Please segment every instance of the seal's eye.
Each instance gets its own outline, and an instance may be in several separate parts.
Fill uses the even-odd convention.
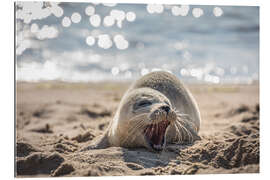
[[[153,103],[147,100],[144,100],[138,103],[139,108],[140,107],[144,107],[148,106],[152,104]]]

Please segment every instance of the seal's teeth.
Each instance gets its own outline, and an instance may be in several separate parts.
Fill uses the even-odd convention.
[[[159,150],[163,148],[162,147],[159,143],[159,145],[155,145],[155,143],[153,146],[154,148]]]

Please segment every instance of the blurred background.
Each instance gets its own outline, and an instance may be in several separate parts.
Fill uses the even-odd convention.
[[[137,78],[152,71],[163,70],[171,72],[186,82],[195,83],[211,83],[215,84],[226,83],[237,83],[250,84],[259,80],[259,7],[245,6],[207,6],[185,5],[137,4],[71,3],[35,2],[15,2],[16,20],[16,81],[38,81],[57,80],[71,82],[116,81],[129,81]]]

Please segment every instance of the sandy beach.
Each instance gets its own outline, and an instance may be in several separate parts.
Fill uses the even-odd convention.
[[[17,82],[16,113],[16,160],[17,177],[79,176],[163,175],[198,174],[255,173],[259,172],[260,147],[259,136],[259,84],[243,85],[226,85],[186,84],[198,103],[202,119],[201,128],[199,134],[202,139],[190,145],[169,145],[165,151],[158,153],[153,153],[143,148],[133,149],[115,147],[79,152],[80,149],[87,146],[105,131],[116,110],[121,98],[130,84],[117,82],[91,83],[66,83],[53,81],[36,83]]]

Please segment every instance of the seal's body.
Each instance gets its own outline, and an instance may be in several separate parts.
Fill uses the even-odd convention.
[[[194,99],[188,90],[180,81],[177,77],[170,73],[161,71],[157,71],[148,74],[142,77],[133,83],[122,98],[114,117],[111,122],[105,134],[94,146],[96,148],[102,148],[110,146],[135,147],[145,147],[151,150],[159,151],[165,148],[166,143],[191,143],[199,138],[198,133],[200,126],[200,115],[198,107]]]

